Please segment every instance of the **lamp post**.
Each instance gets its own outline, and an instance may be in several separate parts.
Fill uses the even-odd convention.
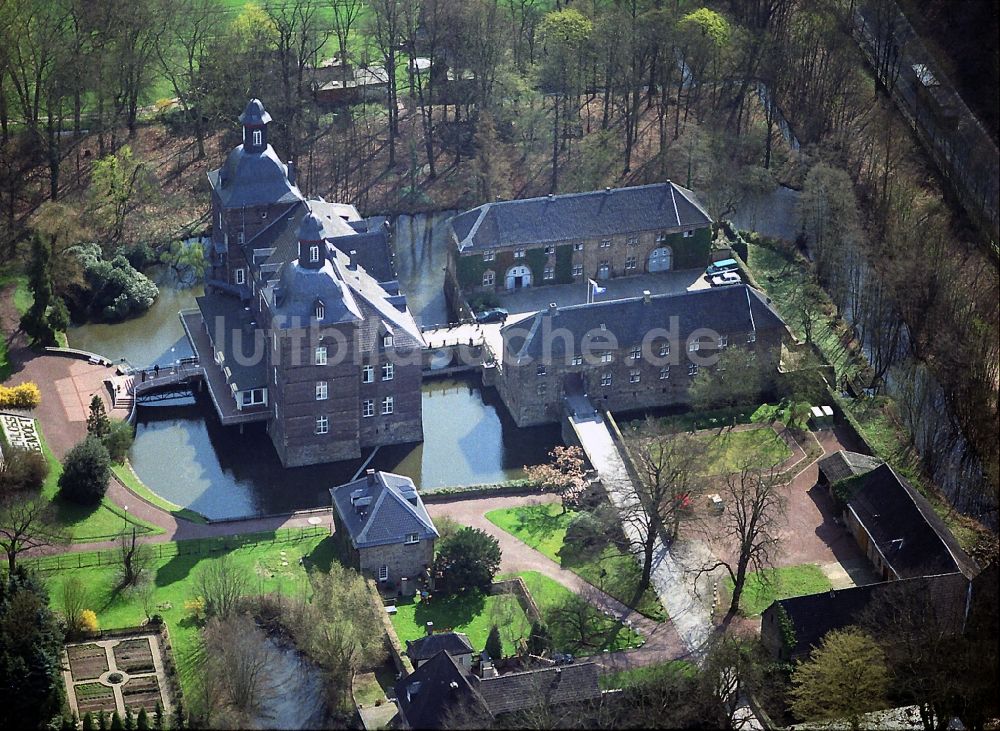
[[[128,522],[127,513],[128,509],[127,505],[123,505],[124,517],[124,529],[127,533]]]

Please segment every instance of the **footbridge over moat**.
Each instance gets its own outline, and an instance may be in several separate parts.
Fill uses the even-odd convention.
[[[611,503],[619,513],[623,530],[632,545],[640,545],[645,535],[644,520],[636,518],[643,514],[638,489],[641,478],[630,465],[624,453],[624,440],[611,414],[602,412],[594,407],[586,393],[567,393],[564,398],[563,437],[564,442],[578,444],[598,474]],[[655,543],[651,580],[654,588],[683,642],[692,653],[699,654],[709,638],[713,625],[709,612],[685,578],[685,572],[658,536]]]

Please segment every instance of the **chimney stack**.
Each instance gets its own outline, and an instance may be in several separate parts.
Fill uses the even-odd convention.
[[[610,194],[611,193],[611,189],[610,186],[606,186],[605,191],[606,194]]]
[[[643,302],[647,305],[651,303],[651,292],[648,290],[643,290],[642,294],[643,296]]]
[[[357,262],[357,251],[352,249],[349,253],[349,269],[356,270],[358,265]]]
[[[375,481],[375,469],[366,469],[367,485],[373,485]]]
[[[550,201],[554,199],[554,194],[550,193],[549,193],[547,197]]]
[[[295,163],[292,161],[287,161],[287,176],[288,180],[292,185],[296,185],[296,174]]]
[[[426,631],[426,635],[429,636],[433,635],[433,629],[434,625],[432,621],[427,621],[425,627]]]
[[[558,307],[556,302],[550,302],[548,306],[548,313],[552,316],[558,315]]]

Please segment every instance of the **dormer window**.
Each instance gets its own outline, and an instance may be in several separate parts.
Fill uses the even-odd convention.
[[[314,245],[310,247],[309,253],[310,261],[314,263],[319,261],[319,246]]]
[[[393,347],[394,343],[394,339],[391,334],[387,334],[383,336],[382,342],[383,348],[388,349]]]
[[[325,307],[322,301],[317,301],[315,305],[315,316],[317,320],[323,320],[325,317]]]
[[[419,535],[416,533],[408,533],[405,540],[405,544],[410,545],[419,543]]]
[[[252,134],[253,138],[253,146],[260,146],[262,143],[262,130],[254,130]]]

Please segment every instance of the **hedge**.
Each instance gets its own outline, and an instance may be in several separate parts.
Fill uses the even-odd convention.
[[[31,382],[27,382],[13,387],[0,386],[0,408],[33,409],[40,405],[41,395],[40,390],[36,384]]]

